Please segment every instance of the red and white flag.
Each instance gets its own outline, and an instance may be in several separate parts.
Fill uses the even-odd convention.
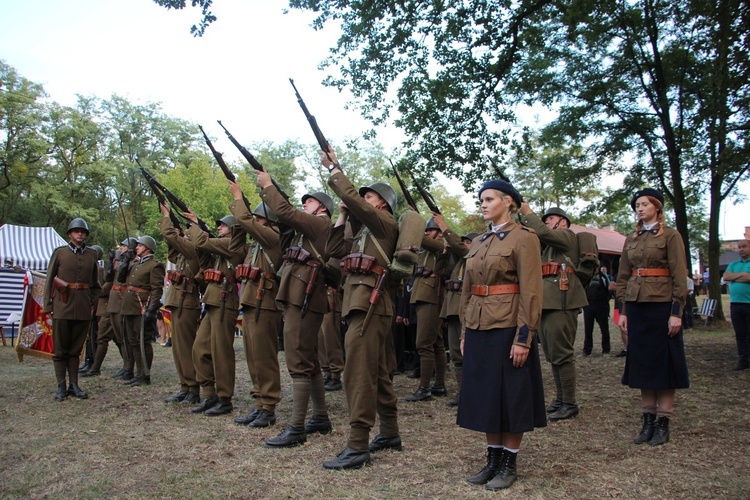
[[[18,342],[16,350],[20,362],[25,355],[47,359],[52,359],[53,351],[52,320],[47,313],[43,313],[43,294],[47,275],[35,272],[27,271],[24,283],[24,304]]]

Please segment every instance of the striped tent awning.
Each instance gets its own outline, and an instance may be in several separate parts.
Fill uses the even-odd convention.
[[[28,227],[6,224],[0,227],[0,267],[11,268],[15,267],[27,270],[46,271],[51,254],[57,247],[65,245],[66,241],[52,227]]]

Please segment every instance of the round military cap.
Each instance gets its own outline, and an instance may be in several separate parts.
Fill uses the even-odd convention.
[[[301,201],[304,204],[307,199],[312,198],[323,204],[328,211],[331,216],[333,215],[334,211],[334,203],[332,198],[327,194],[323,192],[311,192],[313,193],[308,193],[302,196]]]
[[[154,238],[150,236],[146,235],[140,237],[137,241],[137,243],[145,246],[151,250],[153,252],[157,251],[156,250],[156,242]]]
[[[571,224],[570,218],[564,210],[559,207],[551,207],[546,210],[544,214],[541,218],[542,222],[545,222],[547,217],[551,215],[555,215],[559,216],[567,221],[569,227]]]
[[[91,248],[95,250],[97,254],[97,259],[100,260],[102,259],[104,255],[104,251],[102,247],[98,245],[92,245]]]
[[[645,196],[656,198],[661,204],[663,208],[664,204],[664,197],[661,191],[653,188],[645,188],[635,192],[631,200],[630,204],[632,209],[635,210],[635,204],[638,198]]]
[[[367,186],[361,187],[359,191],[360,196],[364,197],[367,191],[372,191],[378,194],[388,205],[389,210],[392,214],[395,209],[397,204],[397,196],[395,191],[389,184],[381,182],[376,182]]]
[[[221,225],[219,224],[224,224],[231,228],[232,227],[238,225],[238,222],[236,218],[232,215],[227,215],[222,218],[215,221],[217,226]]]
[[[122,241],[120,245],[122,245],[126,246],[130,249],[133,250],[138,242],[136,238],[129,237]]]
[[[278,218],[274,212],[263,202],[262,202],[256,206],[256,208],[252,211],[253,215],[267,219],[273,222],[278,222]]]
[[[510,196],[516,203],[520,207],[523,201],[522,197],[518,191],[509,183],[500,179],[485,182],[480,189],[478,193],[479,198],[481,199],[482,192],[487,189],[494,189],[502,192]]]
[[[90,233],[89,228],[86,222],[83,218],[75,218],[69,223],[66,234],[69,234],[72,230],[77,229],[83,229],[87,235]]]
[[[435,220],[434,217],[430,217],[427,222],[426,224],[425,231],[432,230],[437,230],[441,231],[441,230],[439,226]]]
[[[479,236],[479,233],[475,232],[469,232],[462,236],[461,237],[462,240],[465,240],[474,241],[472,240]]]

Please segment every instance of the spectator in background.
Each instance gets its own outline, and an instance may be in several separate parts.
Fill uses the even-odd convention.
[[[729,289],[730,297],[730,315],[737,342],[738,362],[733,371],[741,371],[750,368],[750,241],[746,239],[738,242],[737,246],[740,260],[730,263],[722,279],[730,283]]]
[[[686,305],[683,312],[683,325],[684,329],[689,329],[694,327],[693,319],[693,309],[698,306],[695,297],[695,285],[693,280],[688,273],[687,280],[687,290]]]
[[[583,348],[583,355],[587,356],[591,355],[593,347],[593,336],[594,322],[596,321],[600,328],[602,337],[602,354],[606,356],[610,351],[609,312],[610,286],[611,280],[607,273],[606,267],[601,267],[599,272],[593,276],[591,281],[586,288],[586,296],[588,301],[588,305],[583,307],[584,327],[584,332],[585,336]]]

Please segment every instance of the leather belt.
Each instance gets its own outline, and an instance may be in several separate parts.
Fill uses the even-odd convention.
[[[128,287],[127,286],[117,285],[113,285],[112,288],[112,290],[119,291],[126,291]]]
[[[477,296],[485,296],[507,294],[516,294],[520,293],[520,286],[517,284],[510,284],[506,285],[471,285],[471,294]]]
[[[637,268],[632,271],[632,277],[670,277],[670,270],[665,268]]]
[[[87,283],[68,283],[68,289],[87,289],[91,286]]]
[[[141,293],[149,293],[152,291],[150,290],[149,290],[137,287],[131,286],[127,286],[127,291]]]

